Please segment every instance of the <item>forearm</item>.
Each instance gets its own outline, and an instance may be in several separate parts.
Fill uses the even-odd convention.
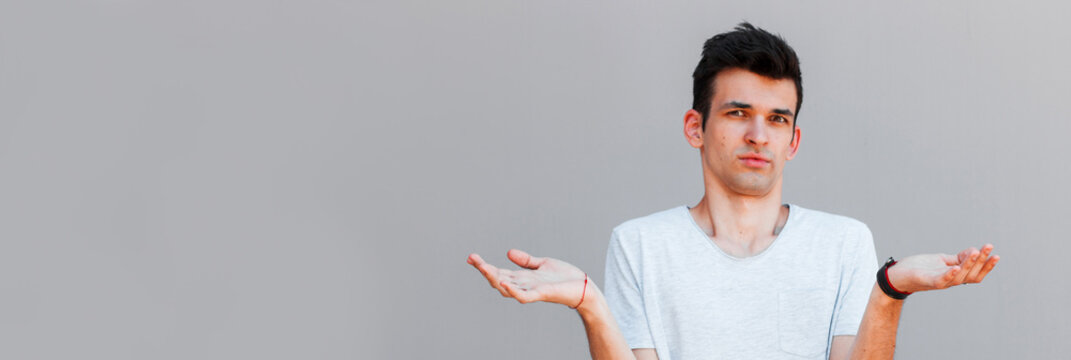
[[[884,294],[876,283],[873,288],[856,338],[852,345],[849,358],[853,360],[870,359],[893,359],[896,343],[896,335],[904,300],[895,300]]]
[[[583,321],[588,339],[591,356],[593,360],[620,359],[636,360],[634,356],[618,326],[599,288],[589,285],[586,299],[577,310]]]

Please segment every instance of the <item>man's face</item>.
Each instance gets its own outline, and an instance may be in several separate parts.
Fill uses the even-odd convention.
[[[705,130],[701,129],[701,114],[691,109],[685,117],[685,132],[691,146],[701,149],[705,176],[718,182],[730,192],[750,196],[764,196],[780,184],[784,164],[795,156],[799,141],[800,129],[794,129],[796,103],[797,99],[794,81],[790,79],[771,79],[739,68],[730,68],[719,72],[715,78],[714,94]]]

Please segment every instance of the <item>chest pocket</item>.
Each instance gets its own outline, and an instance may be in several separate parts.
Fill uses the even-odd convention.
[[[785,352],[809,359],[823,359],[827,349],[831,323],[836,295],[835,290],[825,288],[786,289],[778,293],[778,341],[781,350]]]

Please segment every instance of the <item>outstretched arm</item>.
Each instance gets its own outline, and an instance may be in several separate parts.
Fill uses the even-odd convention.
[[[485,262],[478,254],[470,254],[466,262],[478,269],[487,279],[492,287],[499,291],[502,296],[512,298],[523,304],[538,301],[557,303],[576,309],[584,324],[588,339],[592,359],[638,359],[630,350],[600,290],[582,270],[561,260],[544,257],[533,257],[523,251],[512,249],[507,254],[508,259],[524,269],[514,270],[502,269]],[[639,357],[639,360],[658,358]],[[648,352],[653,356],[653,350]]]
[[[999,260],[999,256],[991,254],[994,245],[987,244],[980,250],[973,248],[966,249],[957,255],[937,254],[915,255],[902,259],[888,269],[888,276],[892,286],[902,292],[914,292],[945,289],[957,285],[981,282],[994,267]],[[897,300],[887,296],[876,283],[872,289],[869,301],[858,332],[857,336],[838,336],[834,338],[829,359],[893,359],[898,324],[904,300]]]

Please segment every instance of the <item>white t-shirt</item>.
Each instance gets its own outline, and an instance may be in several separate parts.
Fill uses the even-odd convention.
[[[833,336],[856,334],[873,286],[878,265],[871,233],[866,225],[854,219],[790,205],[788,219],[780,234],[766,250],[752,257],[738,258],[723,252],[695,222],[685,205],[624,222],[613,229],[607,256],[604,294],[630,348],[655,348],[661,360],[732,359],[826,359]]]

